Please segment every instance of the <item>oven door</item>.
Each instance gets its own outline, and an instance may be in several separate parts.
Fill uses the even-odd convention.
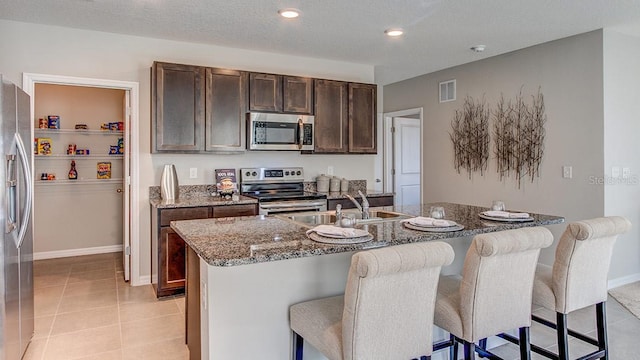
[[[263,202],[259,203],[259,214],[264,215],[286,213],[298,212],[321,211],[327,211],[327,205],[326,200],[322,199],[320,200],[291,200],[279,201]]]

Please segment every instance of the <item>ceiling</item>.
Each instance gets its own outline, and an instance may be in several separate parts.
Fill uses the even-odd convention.
[[[375,70],[376,83],[383,85],[457,65],[565,37],[602,28],[611,28],[624,33],[640,36],[640,0],[264,0],[5,0],[0,2],[0,19],[60,26],[264,51],[372,65]],[[278,16],[277,10],[290,7],[299,9],[302,13],[298,19],[285,19]],[[383,30],[393,27],[403,28],[406,34],[400,38],[387,38]],[[485,44],[487,49],[481,53],[471,52],[470,46]]]

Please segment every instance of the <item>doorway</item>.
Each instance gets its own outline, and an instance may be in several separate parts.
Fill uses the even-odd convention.
[[[422,108],[411,109],[387,113],[384,116],[384,186],[385,192],[395,192],[395,206],[412,205],[422,204],[422,132],[423,112]]]
[[[39,183],[40,187],[56,189],[52,192],[61,197],[64,193],[70,194],[76,191],[85,191],[88,196],[98,196],[100,192],[108,191],[119,200],[122,211],[117,227],[97,227],[94,232],[117,232],[116,236],[121,236],[122,241],[111,246],[80,246],[76,249],[69,249],[61,251],[44,251],[40,253],[34,253],[34,257],[42,259],[46,258],[93,254],[116,251],[122,251],[123,259],[124,279],[134,285],[140,285],[139,242],[139,226],[138,219],[130,215],[138,213],[138,114],[138,83],[131,82],[25,73],[23,77],[23,88],[31,97],[31,113],[35,122],[44,115],[35,112],[35,98],[39,85],[42,90],[48,86],[59,86],[71,90],[104,91],[105,94],[112,93],[120,97],[117,105],[117,118],[110,124],[112,133],[101,134],[101,130],[94,125],[84,133],[76,132],[73,124],[64,124],[65,131],[51,132],[52,137],[59,137],[57,146],[66,148],[58,150],[64,163],[74,159],[66,158],[67,143],[71,144],[78,137],[93,137],[81,141],[101,150],[99,154],[96,149],[93,153],[77,154],[83,156],[82,161],[94,161],[95,169],[86,169],[87,176],[81,182],[65,185],[63,179],[67,179],[67,172],[59,169],[56,183]],[[117,148],[120,141],[124,146],[111,160],[112,153],[105,153],[103,144],[98,145],[94,138],[109,142],[110,134],[115,134],[115,143],[111,145]],[[31,137],[48,136],[49,129],[38,129],[36,124]],[[43,159],[46,164],[55,164],[54,158],[37,159],[33,165],[38,167]],[[64,208],[50,214],[53,218],[65,216]],[[122,129],[114,129],[118,122],[122,122]],[[99,203],[94,202],[90,205],[98,209]],[[64,229],[73,235],[73,228]],[[39,214],[40,217],[47,216],[48,212]],[[104,178],[107,169],[110,178]],[[112,183],[112,189],[107,189],[108,183]],[[38,229],[35,227],[37,244]],[[74,123],[83,122],[75,119]],[[103,160],[100,156],[108,157]],[[45,238],[47,233],[41,234]]]

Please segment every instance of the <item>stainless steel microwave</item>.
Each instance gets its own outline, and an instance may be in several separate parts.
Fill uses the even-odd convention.
[[[284,114],[252,112],[248,114],[248,150],[292,150],[296,151],[305,150],[314,150],[314,117],[309,115]]]

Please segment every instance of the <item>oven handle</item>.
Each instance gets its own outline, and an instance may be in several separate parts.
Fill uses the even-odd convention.
[[[299,203],[293,202],[288,202],[285,204],[281,203],[271,204],[260,204],[260,207],[264,209],[279,209],[302,208],[306,208],[313,209],[327,205],[325,201],[319,201],[317,202],[303,202],[305,203],[297,202]]]
[[[281,207],[283,208],[280,208],[264,209],[267,210],[265,214],[287,213],[292,212],[302,212],[313,211],[317,211],[321,209],[321,207]]]

